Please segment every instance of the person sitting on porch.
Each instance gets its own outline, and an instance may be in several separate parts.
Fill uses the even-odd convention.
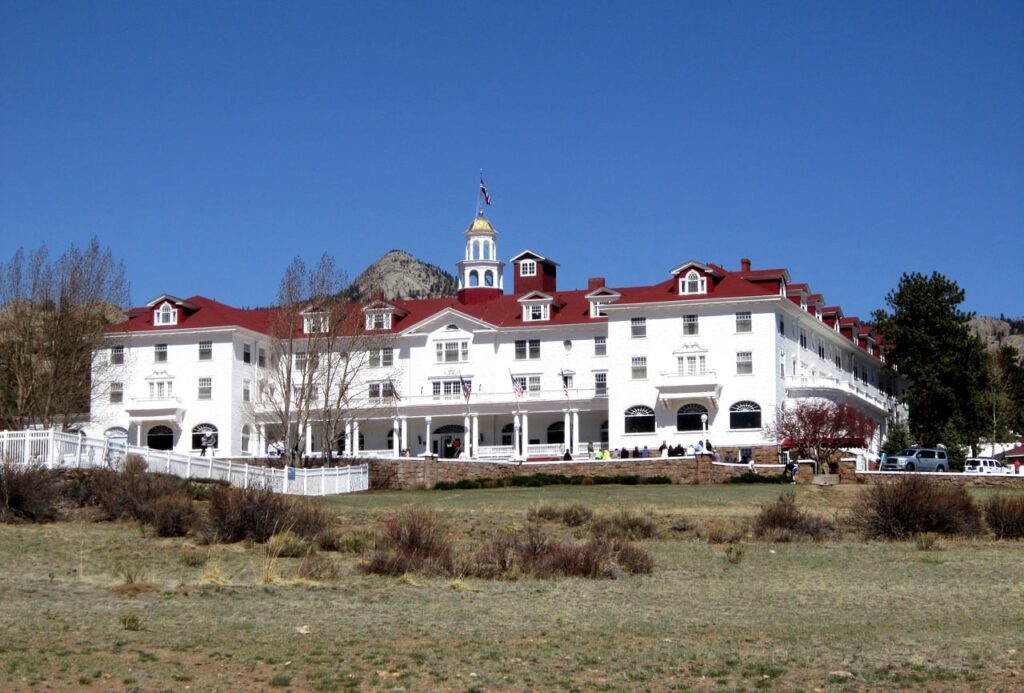
[[[566,448],[563,456],[563,460],[566,461],[571,461],[573,458],[571,453],[569,449],[567,448]]]
[[[659,448],[659,453],[660,457],[669,457],[669,448],[666,441],[664,441]]]
[[[640,457],[643,458],[650,458],[650,452],[648,446],[645,445],[643,449],[641,450]]]
[[[452,457],[457,458],[461,456],[462,448],[461,439],[456,438],[453,444]]]

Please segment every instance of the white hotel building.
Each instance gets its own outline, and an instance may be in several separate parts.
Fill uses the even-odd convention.
[[[363,307],[366,329],[388,336],[388,345],[360,372],[361,386],[351,389],[343,435],[329,445],[348,454],[442,453],[457,438],[471,457],[551,457],[567,448],[584,455],[588,444],[627,449],[695,444],[706,436],[726,459],[776,460],[777,443],[764,431],[778,408],[808,397],[849,403],[878,421],[875,450],[898,406],[882,371],[885,348],[866,327],[791,278],[785,269],[753,269],[745,258],[737,270],[691,261],[672,268],[652,285],[609,287],[602,278],[591,278],[586,289],[562,291],[556,285],[557,262],[529,250],[512,257],[512,288],[507,293],[495,230],[482,212],[465,231],[464,257],[457,263],[457,297],[373,302]],[[112,383],[93,398],[89,434],[127,437],[133,443],[185,452],[196,450],[203,432],[216,432],[218,457],[260,457],[279,426],[258,401],[269,351],[268,310],[242,310],[198,296],[183,300],[166,294],[129,313],[129,319],[111,331],[111,344],[96,359],[117,365]],[[305,437],[306,454],[317,454],[328,443],[313,431]]]

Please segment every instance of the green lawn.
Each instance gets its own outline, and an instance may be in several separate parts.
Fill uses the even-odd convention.
[[[582,503],[600,513],[625,508],[650,512],[660,527],[660,538],[643,543],[657,559],[654,575],[601,581],[575,579],[502,581],[367,577],[356,570],[359,555],[327,554],[340,565],[341,578],[324,583],[296,580],[297,559],[268,559],[260,548],[237,545],[188,548],[189,540],[144,538],[136,525],[80,521],[41,526],[0,526],[0,604],[0,689],[82,688],[100,690],[335,690],[371,688],[416,690],[631,689],[861,689],[1019,690],[1024,670],[1024,544],[990,540],[941,540],[936,550],[920,551],[915,543],[865,543],[850,534],[828,543],[768,544],[746,540],[738,563],[726,560],[726,548],[670,528],[681,517],[696,524],[747,520],[788,486],[588,486],[367,494],[319,501],[346,533],[370,532],[382,518],[409,504],[433,508],[450,522],[457,542],[466,545],[500,527],[525,526],[527,509],[543,504]],[[853,486],[826,489],[795,487],[800,506],[825,517],[842,517],[859,490]],[[205,558],[204,565],[188,566],[182,556]],[[549,530],[567,535],[574,531],[548,522]]]

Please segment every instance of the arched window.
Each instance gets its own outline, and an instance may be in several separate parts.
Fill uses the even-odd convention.
[[[448,425],[440,426],[434,430],[434,435],[442,435],[465,434],[466,430],[464,426],[459,424],[450,424]]]
[[[701,419],[701,415],[707,415],[708,411],[706,407],[699,404],[692,403],[684,405],[677,410],[677,431],[703,431],[703,423]]]
[[[655,430],[655,417],[654,412],[651,408],[644,406],[635,406],[626,410],[625,415],[625,433],[653,433]]]
[[[202,449],[202,439],[205,434],[209,433],[211,437],[211,441],[207,447],[217,447],[217,436],[218,430],[216,426],[204,423],[196,426],[192,429],[192,449]]]
[[[491,288],[494,284],[494,275],[491,270],[487,270],[484,274],[484,285]]]
[[[468,277],[468,286],[473,287],[479,286],[479,274],[477,270],[471,270]]]
[[[706,293],[706,279],[699,274],[696,270],[691,269],[686,275],[682,283],[681,292],[687,294],[701,294]]]
[[[242,426],[241,433],[241,451],[244,453],[248,453],[250,444],[250,436],[251,430],[248,424]]]
[[[147,446],[153,449],[162,450],[172,450],[174,443],[174,434],[172,429],[166,426],[160,425],[151,427],[147,434]]]
[[[480,241],[478,240],[474,240],[471,245],[471,259],[476,260],[480,259],[481,254]]]
[[[104,437],[108,439],[122,439],[127,440],[128,432],[124,427],[110,427],[104,433]]]
[[[501,428],[501,444],[504,446],[509,446],[514,445],[514,423],[509,423]]]
[[[564,421],[558,421],[548,426],[547,431],[547,444],[563,444],[565,441]]]
[[[730,429],[757,429],[761,428],[761,409],[757,403],[750,401],[741,401],[734,404],[730,409]]]

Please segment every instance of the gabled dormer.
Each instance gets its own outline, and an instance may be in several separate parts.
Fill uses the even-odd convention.
[[[406,316],[407,312],[391,304],[381,300],[376,300],[363,307],[363,311],[365,318],[365,330],[372,331],[388,330],[392,328],[395,318],[400,318]]]
[[[328,312],[321,309],[315,306],[310,306],[301,312],[303,320],[303,330],[305,334],[311,334],[324,333],[328,332],[330,328]]]
[[[527,250],[520,253],[511,259],[514,269],[514,291],[516,295],[537,291],[550,293],[557,291],[557,263],[534,252]]]
[[[163,294],[145,305],[152,310],[152,325],[157,326],[176,326],[182,321],[184,317],[198,310],[198,306],[168,294]]]
[[[523,322],[539,322],[551,320],[552,311],[558,309],[561,304],[552,296],[543,292],[537,291],[533,291],[516,300],[522,307],[522,318]]]
[[[677,280],[676,289],[679,296],[700,295],[709,293],[713,287],[715,280],[723,276],[717,268],[694,261],[690,261],[673,269],[671,273]]]
[[[840,332],[840,322],[843,318],[843,313],[841,307],[837,306],[830,306],[822,308],[822,315],[824,323],[836,331],[836,332]]]
[[[584,297],[589,301],[590,309],[589,314],[591,318],[598,318],[607,316],[604,309],[606,306],[619,300],[622,297],[620,293],[603,285],[604,279],[594,279],[589,282],[591,290]]]
[[[822,310],[824,306],[824,300],[822,294],[811,294],[806,297],[807,305],[807,310],[811,315],[815,316],[818,321],[822,321]]]
[[[805,311],[808,311],[808,304],[809,288],[807,284],[803,283],[794,283],[786,286],[785,295],[791,301]]]

